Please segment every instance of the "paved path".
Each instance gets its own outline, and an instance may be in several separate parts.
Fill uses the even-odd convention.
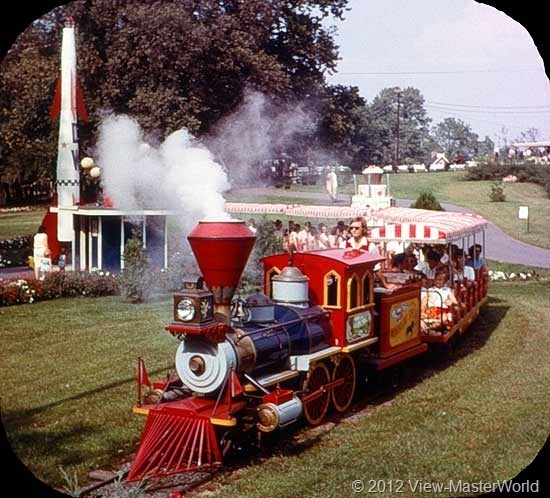
[[[486,234],[486,257],[491,260],[508,263],[512,263],[545,268],[550,268],[550,250],[544,249],[524,243],[513,238],[504,232],[490,221]],[[327,205],[331,204],[327,194],[315,192],[299,192],[282,189],[264,188],[250,188],[238,190],[244,194],[252,194],[283,198],[287,197],[308,199],[321,201]],[[445,203],[441,205],[448,211],[463,212],[473,212],[465,207]],[[338,204],[345,205],[351,205],[351,194],[338,194]],[[414,201],[405,199],[398,199],[395,204],[401,207],[408,207]]]
[[[0,280],[11,280],[21,278],[34,278],[34,270],[27,267],[12,267],[8,268],[0,268]]]

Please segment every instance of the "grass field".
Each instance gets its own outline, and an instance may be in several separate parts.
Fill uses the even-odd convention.
[[[353,479],[443,479],[486,480],[510,478],[530,462],[548,435],[550,427],[547,411],[550,401],[550,336],[545,332],[550,321],[550,311],[547,307],[548,282],[492,284],[490,303],[471,332],[449,356],[422,357],[407,367],[408,384],[370,402],[366,416],[344,420],[331,430],[288,451],[284,442],[274,456],[239,472],[237,481],[230,474],[221,474],[219,496],[265,497],[348,496]],[[2,419],[15,452],[38,476],[54,486],[63,484],[59,467],[77,471],[82,484],[89,470],[117,465],[136,450],[144,419],[129,412],[135,397],[135,361],[138,356],[144,357],[152,378],[163,377],[173,361],[177,341],[162,329],[170,319],[171,300],[167,297],[145,305],[130,305],[117,298],[85,298],[65,299],[0,309],[3,345],[0,352]]]
[[[144,418],[133,415],[130,410],[135,400],[135,375],[137,358],[142,355],[155,378],[164,377],[167,367],[172,365],[177,341],[162,328],[171,318],[171,299],[166,298],[141,306],[125,303],[119,298],[73,298],[5,308],[0,308],[2,343],[0,355],[2,394],[1,399],[2,419],[14,451],[39,476],[48,483],[62,484],[59,467],[78,471],[81,483],[90,469],[116,463],[117,457],[125,458],[136,449]]]
[[[397,198],[416,199],[421,190],[432,191],[437,199],[441,202],[446,202],[466,207],[470,209],[492,221],[507,233],[512,236],[527,243],[541,247],[550,248],[550,200],[541,186],[533,184],[506,184],[505,188],[506,202],[490,202],[490,196],[492,181],[463,181],[463,173],[422,173],[414,175],[393,175],[392,180],[392,195]],[[528,232],[526,220],[518,220],[518,212],[519,206],[529,206],[529,230]]]
[[[0,239],[6,239],[19,236],[31,235],[35,234],[47,211],[47,207],[36,207],[29,211],[15,212],[0,212]]]

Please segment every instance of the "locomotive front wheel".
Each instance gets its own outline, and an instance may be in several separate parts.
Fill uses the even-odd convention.
[[[351,356],[347,355],[346,356],[342,356],[338,364],[334,367],[332,380],[344,379],[344,383],[333,388],[332,393],[332,399],[335,409],[339,412],[345,412],[351,404],[355,393],[356,383],[356,371],[354,359]]]
[[[317,425],[321,423],[328,410],[330,399],[330,391],[324,387],[330,382],[330,376],[328,368],[321,362],[313,367],[308,376],[306,393],[303,399],[303,410],[305,418],[310,425]]]

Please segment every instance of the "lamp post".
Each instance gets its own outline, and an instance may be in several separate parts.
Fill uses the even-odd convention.
[[[102,205],[102,199],[100,182],[99,178],[101,177],[101,168],[95,164],[93,158],[89,157],[84,157],[81,161],[80,165],[84,172],[88,174],[94,186],[95,195],[95,199],[96,205]]]
[[[399,165],[400,143],[400,103],[401,91],[398,87],[396,93],[397,98],[397,102],[396,123],[396,140],[395,159],[395,163],[397,167]]]

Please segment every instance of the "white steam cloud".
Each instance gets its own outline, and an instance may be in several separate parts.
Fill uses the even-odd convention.
[[[204,140],[210,150],[215,151],[229,171],[232,178],[241,183],[255,179],[258,173],[257,169],[259,161],[280,157],[281,153],[287,151],[300,134],[316,129],[318,118],[313,110],[304,110],[303,106],[295,103],[289,104],[286,108],[261,93],[253,91],[246,91],[241,105],[230,115],[221,121],[212,134]]]
[[[181,212],[185,231],[189,231],[198,220],[207,218],[222,219],[230,219],[224,211],[224,199],[222,194],[230,188],[228,177],[222,166],[215,161],[211,153],[203,147],[184,129],[174,132],[158,147],[148,144],[142,130],[135,120],[127,116],[110,115],[102,123],[99,130],[99,138],[95,153],[98,163],[102,168],[102,182],[105,195],[111,198],[115,207],[124,210],[155,209],[169,209]]]
[[[147,139],[139,125],[134,119],[124,115],[110,115],[104,119],[99,129],[99,138],[94,151],[97,162],[102,167],[102,183],[105,195],[112,199],[114,207],[125,210],[168,209],[181,213],[181,228],[187,233],[200,219],[232,219],[224,211],[223,193],[231,188],[229,174],[235,184],[251,185],[258,176],[258,165],[261,160],[275,158],[292,147],[292,142],[299,139],[299,135],[312,131],[316,126],[317,117],[313,110],[304,111],[303,107],[294,103],[286,108],[258,92],[247,91],[239,108],[232,114],[221,121],[212,134],[202,140],[201,144],[185,129],[178,130],[167,137],[163,143],[157,146]],[[312,149],[308,153],[310,158],[316,155]],[[216,160],[210,150],[216,153]]]

